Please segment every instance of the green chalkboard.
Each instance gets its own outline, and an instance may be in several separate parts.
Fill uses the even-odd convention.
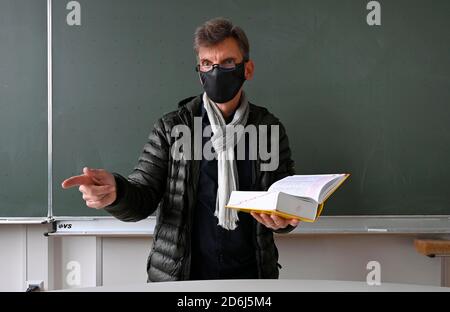
[[[45,0],[18,1],[14,0],[0,0],[0,169],[0,217],[46,217],[48,209],[47,198],[47,100],[46,13]]]
[[[194,67],[195,56],[192,50],[193,32],[197,26],[211,17],[226,16],[246,30],[251,46],[251,57],[256,65],[255,78],[244,85],[251,101],[266,107],[281,119],[287,128],[297,172],[301,174],[349,172],[352,176],[326,204],[324,213],[328,215],[450,215],[450,196],[448,178],[450,171],[450,2],[445,0],[425,1],[421,0],[381,1],[381,26],[369,26],[366,21],[368,1],[355,0],[215,1],[146,1],[97,0],[81,2],[81,26],[69,26],[66,21],[68,1],[53,1],[53,91],[53,168],[54,182],[53,211],[55,216],[108,215],[103,212],[86,207],[77,189],[63,190],[59,184],[67,177],[80,173],[84,166],[102,168],[127,175],[132,171],[154,122],[164,113],[176,109],[177,101],[202,92]],[[24,63],[13,52],[15,47],[0,46],[1,66],[9,66],[11,74],[0,71],[2,101],[10,111],[9,115],[1,115],[3,133],[8,125],[15,127],[0,135],[2,139],[1,161],[9,175],[21,170],[23,176],[28,173],[33,184],[25,186],[18,178],[11,185],[4,169],[0,174],[1,184],[8,187],[0,190],[2,214],[12,213],[27,214],[46,203],[45,71],[45,36],[39,28],[45,29],[43,0],[34,2],[35,10],[21,10],[21,18],[39,25],[32,30],[38,37],[20,39],[19,44],[32,40],[24,58],[34,56]],[[27,31],[0,12],[1,24],[9,23],[10,33],[0,28],[1,37]],[[33,72],[23,81],[14,75],[13,66],[21,66]],[[4,83],[10,79],[23,98],[21,103]],[[12,120],[27,124],[28,128],[21,127]],[[22,194],[19,200],[14,194]]]
[[[366,1],[200,1],[192,2],[170,1],[135,1],[131,4],[115,1],[82,1],[82,26],[66,26],[62,2],[56,7],[55,52],[55,130],[55,188],[63,178],[79,172],[86,165],[120,172],[125,175],[132,170],[154,121],[163,113],[175,109],[178,100],[202,92],[194,70],[195,60],[191,47],[193,31],[198,24],[213,16],[226,16],[245,29],[251,42],[251,56],[256,64],[255,79],[246,85],[251,101],[267,107],[283,121],[289,134],[298,173],[351,172],[351,178],[326,204],[325,215],[415,214],[450,214],[450,197],[446,177],[450,176],[450,1],[391,1],[382,3],[382,26],[368,26],[366,20]],[[85,207],[78,191],[69,192],[60,190],[55,192],[55,215],[89,215],[100,213]]]

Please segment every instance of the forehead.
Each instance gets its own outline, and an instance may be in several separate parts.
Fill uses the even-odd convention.
[[[234,38],[227,38],[215,45],[207,47],[199,47],[198,52],[198,59],[202,60],[206,59],[213,62],[218,63],[228,58],[233,58],[238,59],[242,58],[242,54],[240,50],[239,46],[237,42]]]

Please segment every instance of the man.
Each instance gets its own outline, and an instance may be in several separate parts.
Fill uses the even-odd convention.
[[[294,219],[286,219],[273,215],[238,212],[224,207],[232,190],[267,190],[272,183],[294,172],[288,140],[284,128],[278,120],[264,108],[249,103],[243,89],[243,81],[253,79],[254,63],[249,57],[249,43],[244,31],[224,18],[216,18],[205,23],[196,30],[194,43],[198,64],[196,69],[205,92],[201,95],[180,101],[178,110],[165,115],[157,121],[133,172],[126,178],[117,173],[110,173],[105,170],[84,168],[83,175],[72,177],[62,183],[63,188],[78,186],[88,207],[105,210],[122,221],[138,221],[147,217],[158,208],[153,244],[147,263],[148,281],[159,281],[199,279],[264,278],[278,278],[278,252],[273,239],[273,232],[285,233],[291,231],[299,222]],[[242,126],[274,126],[278,127],[278,166],[274,171],[261,170],[264,161],[259,158],[251,159],[249,153],[251,142],[245,140],[245,158],[235,160],[237,145],[229,143],[221,131],[227,127]],[[174,129],[183,126],[193,130],[196,118],[201,118],[202,131],[209,127],[213,134],[202,138],[201,146],[193,145],[195,149],[204,148],[209,142],[216,157],[211,159],[202,154],[201,159],[176,158],[172,152],[177,139],[172,136]],[[188,150],[181,151],[184,156]],[[269,137],[267,144],[272,143]]]

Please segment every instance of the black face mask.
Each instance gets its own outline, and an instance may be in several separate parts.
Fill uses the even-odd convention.
[[[234,98],[239,91],[245,80],[245,61],[238,64],[232,69],[225,69],[220,67],[216,63],[211,70],[207,72],[203,72],[199,71],[201,81],[203,85],[203,88],[210,99],[217,103],[224,103],[229,101]]]

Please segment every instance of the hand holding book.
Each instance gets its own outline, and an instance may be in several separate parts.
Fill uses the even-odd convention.
[[[256,220],[264,225],[269,228],[275,230],[277,230],[285,228],[289,225],[294,226],[294,227],[298,225],[299,221],[299,219],[295,218],[286,218],[279,216],[275,214],[259,213],[251,211],[250,213]]]

